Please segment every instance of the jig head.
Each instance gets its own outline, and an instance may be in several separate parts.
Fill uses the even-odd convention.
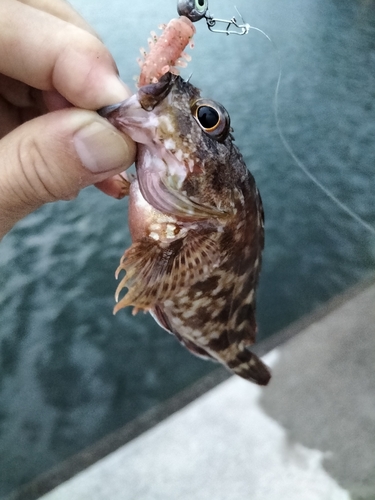
[[[241,25],[234,16],[229,20],[215,18],[208,13],[208,0],[178,0],[177,7],[178,14],[185,16],[193,22],[199,21],[200,19],[205,18],[209,31],[216,33],[222,33],[228,35],[234,34],[237,35],[246,35],[252,27],[249,24],[245,22],[242,16],[239,12],[235,6],[235,8],[242,21]],[[222,25],[226,25],[226,27],[221,29],[216,27],[218,24]],[[233,29],[234,26],[237,29]]]

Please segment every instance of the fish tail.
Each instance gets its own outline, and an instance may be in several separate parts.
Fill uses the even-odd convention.
[[[271,377],[271,374],[268,368],[257,355],[246,349],[238,352],[235,358],[228,362],[227,365],[233,373],[245,379],[260,385],[267,385]]]

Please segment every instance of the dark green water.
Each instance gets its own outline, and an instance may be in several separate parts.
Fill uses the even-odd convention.
[[[113,317],[114,271],[125,248],[129,245],[126,202],[113,201],[90,187],[73,202],[48,205],[21,222],[0,244],[0,497],[90,444],[185,387],[214,367],[190,355],[146,315],[133,316],[126,310]],[[194,72],[192,82],[203,90],[205,95],[222,102],[231,114],[236,139],[259,186],[266,210],[266,247],[258,299],[259,338],[267,337],[375,270],[375,238],[334,205],[298,170],[282,145],[275,124],[273,98],[278,74],[278,58],[269,40],[254,31],[245,37],[227,37],[209,33],[204,23],[198,29],[192,63],[183,75]],[[280,123],[297,156],[341,199],[375,226],[375,105],[375,5],[372,1],[340,0],[235,0],[238,8],[250,24],[263,29],[276,43],[281,57],[283,74],[279,98]],[[123,0],[100,1],[74,0],[73,5],[92,23],[114,55],[124,80],[130,84],[139,70],[135,61],[140,46],[145,46],[149,32],[176,15],[175,1],[132,2]],[[232,2],[210,0],[210,12],[220,18],[235,14]]]

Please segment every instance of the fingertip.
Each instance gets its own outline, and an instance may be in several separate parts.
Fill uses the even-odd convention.
[[[73,45],[68,46],[59,56],[55,64],[52,79],[53,87],[63,96],[76,107],[92,110],[98,109],[106,105],[115,103],[126,99],[132,94],[129,88],[119,78],[114,60],[104,45],[97,39],[85,33],[79,50]],[[70,76],[74,74],[74,79]]]
[[[115,104],[124,100],[130,97],[132,93],[127,85],[116,75],[111,74],[107,74],[103,79],[104,83],[103,92],[101,99],[107,103],[106,105]]]

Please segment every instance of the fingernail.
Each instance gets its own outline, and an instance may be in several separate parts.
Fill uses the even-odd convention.
[[[113,171],[126,168],[132,163],[131,154],[128,145],[120,133],[109,124],[98,120],[88,124],[76,132],[73,137],[75,148],[83,165],[89,170],[94,173],[100,173]]]

